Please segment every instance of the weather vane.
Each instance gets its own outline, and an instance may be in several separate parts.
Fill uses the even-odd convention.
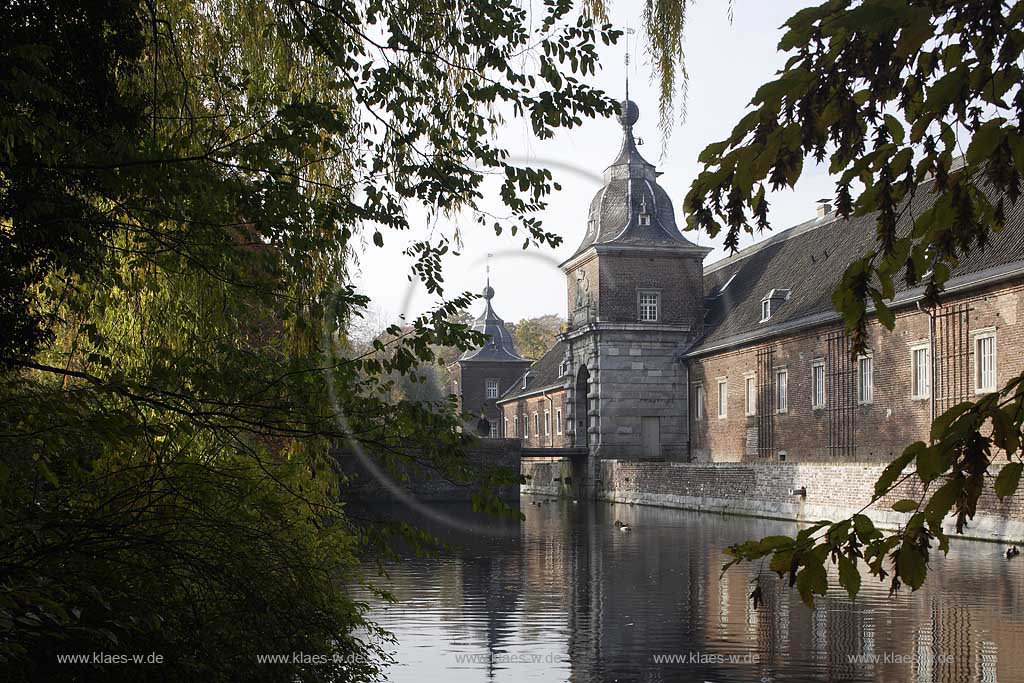
[[[634,34],[635,30],[627,26],[625,30],[626,35],[625,44],[625,99],[629,101],[629,77],[630,53],[629,36]]]

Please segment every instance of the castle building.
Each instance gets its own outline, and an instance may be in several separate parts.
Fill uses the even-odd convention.
[[[585,234],[577,251],[561,265],[567,284],[567,329],[549,351],[528,368],[512,349],[509,364],[521,369],[504,376],[496,405],[499,435],[520,439],[526,447],[587,451],[587,478],[595,478],[600,459],[703,461],[865,461],[889,459],[914,440],[927,439],[931,418],[957,403],[997,389],[1024,369],[1024,208],[1021,201],[1006,209],[1006,226],[984,247],[964,257],[951,274],[941,308],[922,308],[922,288],[899,288],[891,304],[897,319],[893,332],[872,321],[868,354],[851,360],[849,342],[830,299],[847,265],[875,247],[875,216],[843,219],[823,204],[813,219],[776,234],[715,264],[702,264],[710,249],[693,244],[680,233],[670,198],[657,182],[660,173],[639,154],[632,131],[640,116],[635,102],[625,101],[619,118],[624,138],[618,155],[604,172],[604,184],[590,203]],[[928,187],[922,186],[898,225],[903,234],[933,199]],[[483,388],[482,374],[467,375],[468,363],[461,361],[464,401],[471,381]]]
[[[502,394],[509,390],[530,366],[531,361],[520,356],[516,350],[511,333],[507,329],[504,322],[494,311],[491,302],[495,294],[489,280],[482,293],[485,301],[484,311],[474,321],[473,330],[487,335],[485,342],[479,347],[465,351],[450,369],[453,384],[452,391],[459,401],[459,410],[472,417],[472,424],[466,426],[475,431],[478,424],[486,424],[488,437],[497,437],[503,435],[500,426],[501,410],[496,403]]]

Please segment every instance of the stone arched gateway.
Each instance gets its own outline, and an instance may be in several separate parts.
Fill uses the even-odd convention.
[[[589,447],[589,401],[588,396],[589,392],[590,372],[586,365],[581,364],[576,374],[572,396],[574,433],[573,445],[580,447]]]

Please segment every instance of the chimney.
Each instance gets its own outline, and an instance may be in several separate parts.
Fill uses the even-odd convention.
[[[829,198],[825,198],[817,200],[817,218],[824,218],[832,212],[832,207]]]

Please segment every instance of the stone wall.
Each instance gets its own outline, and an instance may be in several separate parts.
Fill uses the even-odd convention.
[[[526,477],[526,481],[521,487],[521,493],[565,497],[579,497],[574,485],[577,483],[573,478],[572,462],[567,458],[549,458],[547,459],[534,459],[522,461],[521,470],[522,475]]]
[[[666,325],[633,323],[628,325],[598,323],[576,337],[571,332],[567,337],[574,367],[587,366],[589,373],[588,400],[589,444],[595,457],[683,460],[688,458],[689,436],[687,386],[687,368],[679,358],[691,334],[685,329]],[[576,398],[573,386],[570,403]]]
[[[601,462],[598,499],[713,512],[808,521],[843,518],[856,512],[871,499],[875,482],[885,466],[879,463],[824,464],[820,463],[663,463],[606,460]],[[1024,538],[1024,496],[1019,494],[1000,502],[989,488],[979,503],[979,513],[964,534],[968,537],[1020,541]],[[891,506],[898,499],[920,497],[920,484],[904,485],[865,511],[879,526],[892,529],[902,525],[911,515],[892,511]],[[792,492],[806,486],[806,498]],[[952,533],[954,527],[950,521],[946,530]]]

